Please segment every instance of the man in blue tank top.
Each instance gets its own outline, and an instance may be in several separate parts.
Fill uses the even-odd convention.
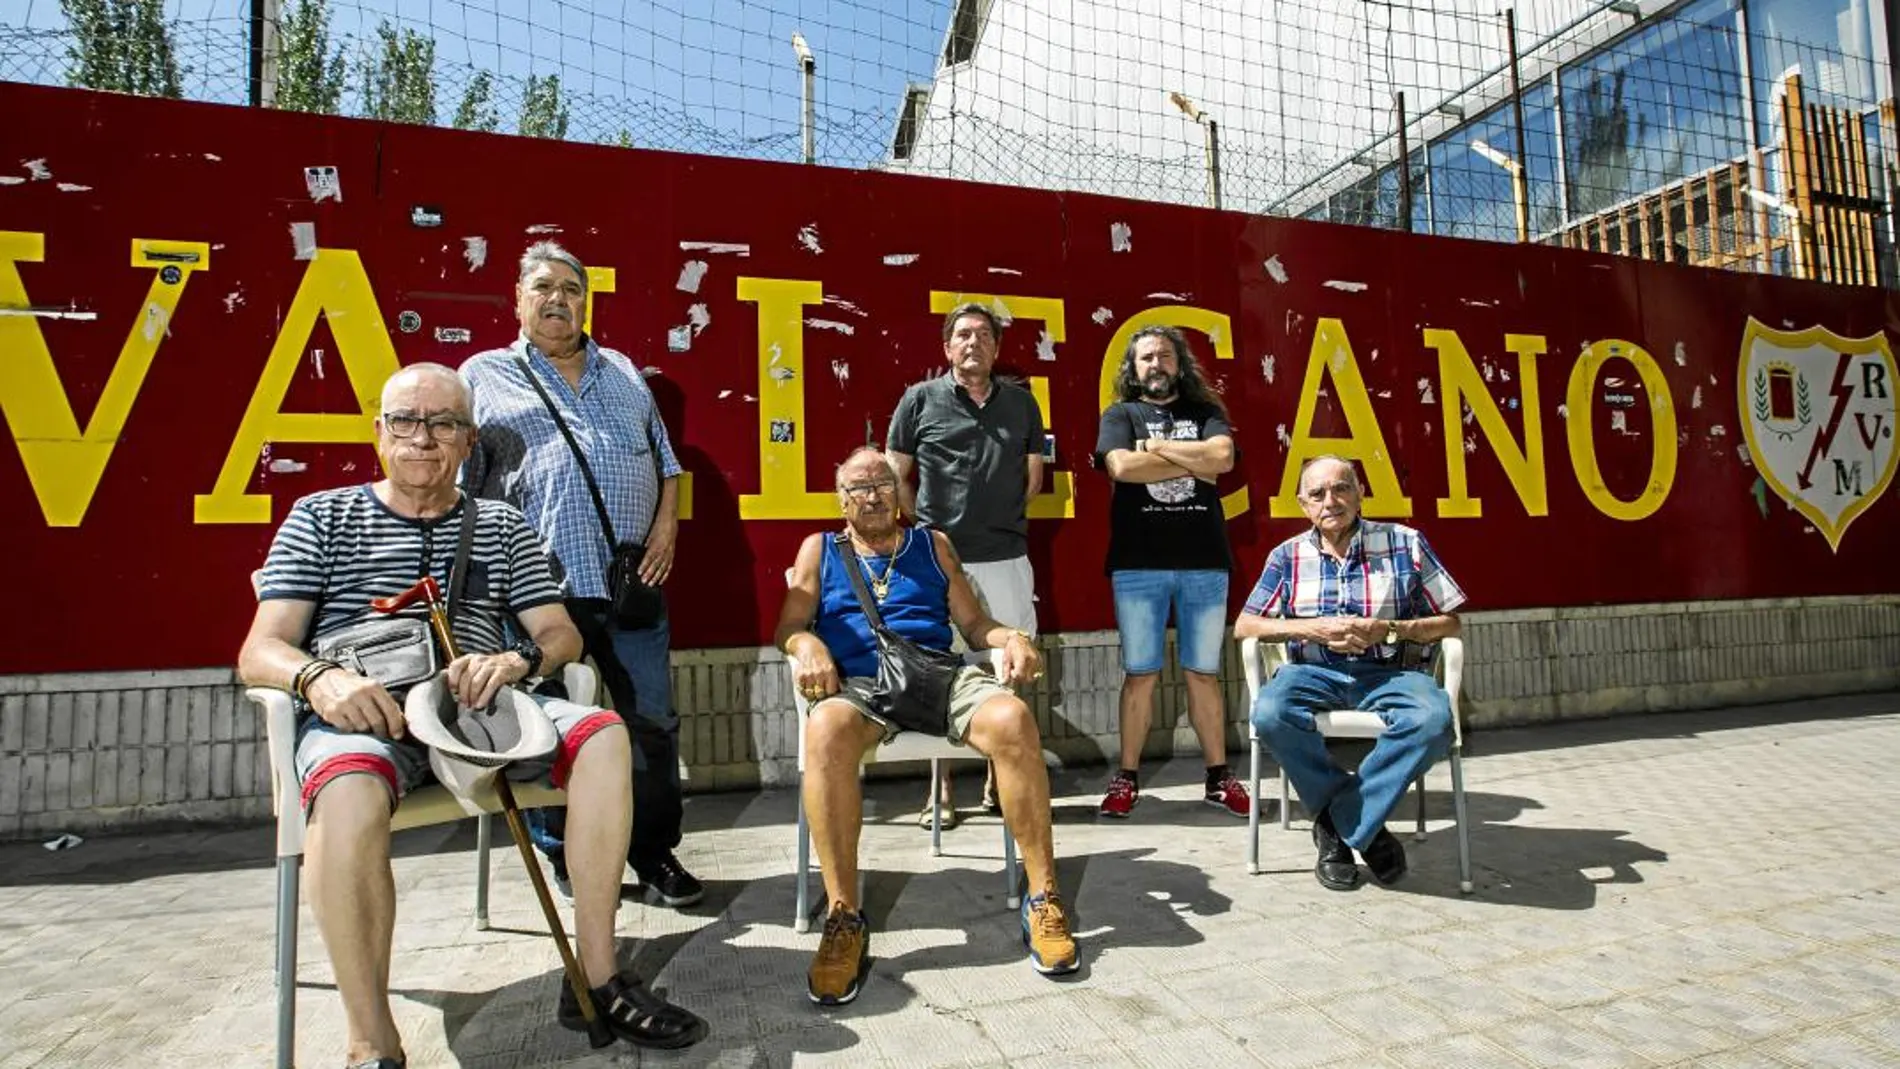
[[[929,528],[909,528],[900,521],[897,472],[886,454],[867,446],[856,451],[838,468],[837,481],[850,552],[829,533],[812,534],[801,545],[778,624],[775,643],[786,653],[795,684],[812,706],[805,722],[804,802],[831,907],[808,978],[809,997],[821,1005],[841,1005],[857,997],[868,962],[868,927],[857,898],[857,844],[863,815],[859,767],[865,753],[897,730],[871,710],[879,652],[848,569],[857,569],[887,628],[921,646],[948,651],[953,622],[972,648],[1001,648],[1004,679],[997,681],[985,667],[964,666],[957,674],[949,696],[947,737],[993,760],[1005,819],[1021,848],[1031,894],[1024,898],[1021,921],[1032,967],[1048,975],[1075,971],[1077,953],[1067,911],[1056,889],[1048,779],[1035,718],[1009,687],[1041,675],[1041,657],[1028,635],[986,616],[946,535]]]

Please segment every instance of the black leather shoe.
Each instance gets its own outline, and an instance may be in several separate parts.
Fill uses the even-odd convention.
[[[1407,859],[1401,841],[1388,831],[1382,828],[1361,854],[1375,880],[1382,885],[1391,886],[1404,876],[1407,870]]]
[[[647,901],[673,908],[685,908],[703,900],[704,892],[702,884],[686,870],[672,853],[668,852],[659,858],[638,863],[634,869],[638,882],[635,888]]]
[[[1354,861],[1352,850],[1338,835],[1328,814],[1322,813],[1313,823],[1313,837],[1319,853],[1314,872],[1319,883],[1330,890],[1349,891],[1359,887],[1363,876]]]

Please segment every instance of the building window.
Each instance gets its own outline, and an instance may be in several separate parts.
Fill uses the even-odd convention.
[[[930,92],[929,85],[908,85],[896,128],[891,149],[891,158],[895,160],[908,160],[914,151],[916,140],[927,110]]]
[[[992,0],[957,0],[951,19],[944,57],[945,65],[955,65],[968,62],[972,59],[983,33]]]

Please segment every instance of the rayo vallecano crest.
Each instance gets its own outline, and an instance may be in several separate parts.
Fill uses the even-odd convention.
[[[1896,467],[1895,425],[1900,421],[1900,373],[1883,332],[1861,339],[1845,338],[1817,325],[1795,333],[1771,329],[1751,317],[1743,336],[1738,374],[1739,415],[1753,462],[1767,485],[1823,532],[1834,550],[1850,522],[1886,492]]]

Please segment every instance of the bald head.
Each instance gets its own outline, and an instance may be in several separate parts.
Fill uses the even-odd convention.
[[[452,406],[451,410],[465,417],[471,416],[471,399],[466,383],[455,370],[439,363],[422,362],[405,366],[386,381],[381,394],[381,410],[387,412],[393,410],[397,397],[407,394],[410,388],[427,383],[436,387],[428,392],[432,397]]]

